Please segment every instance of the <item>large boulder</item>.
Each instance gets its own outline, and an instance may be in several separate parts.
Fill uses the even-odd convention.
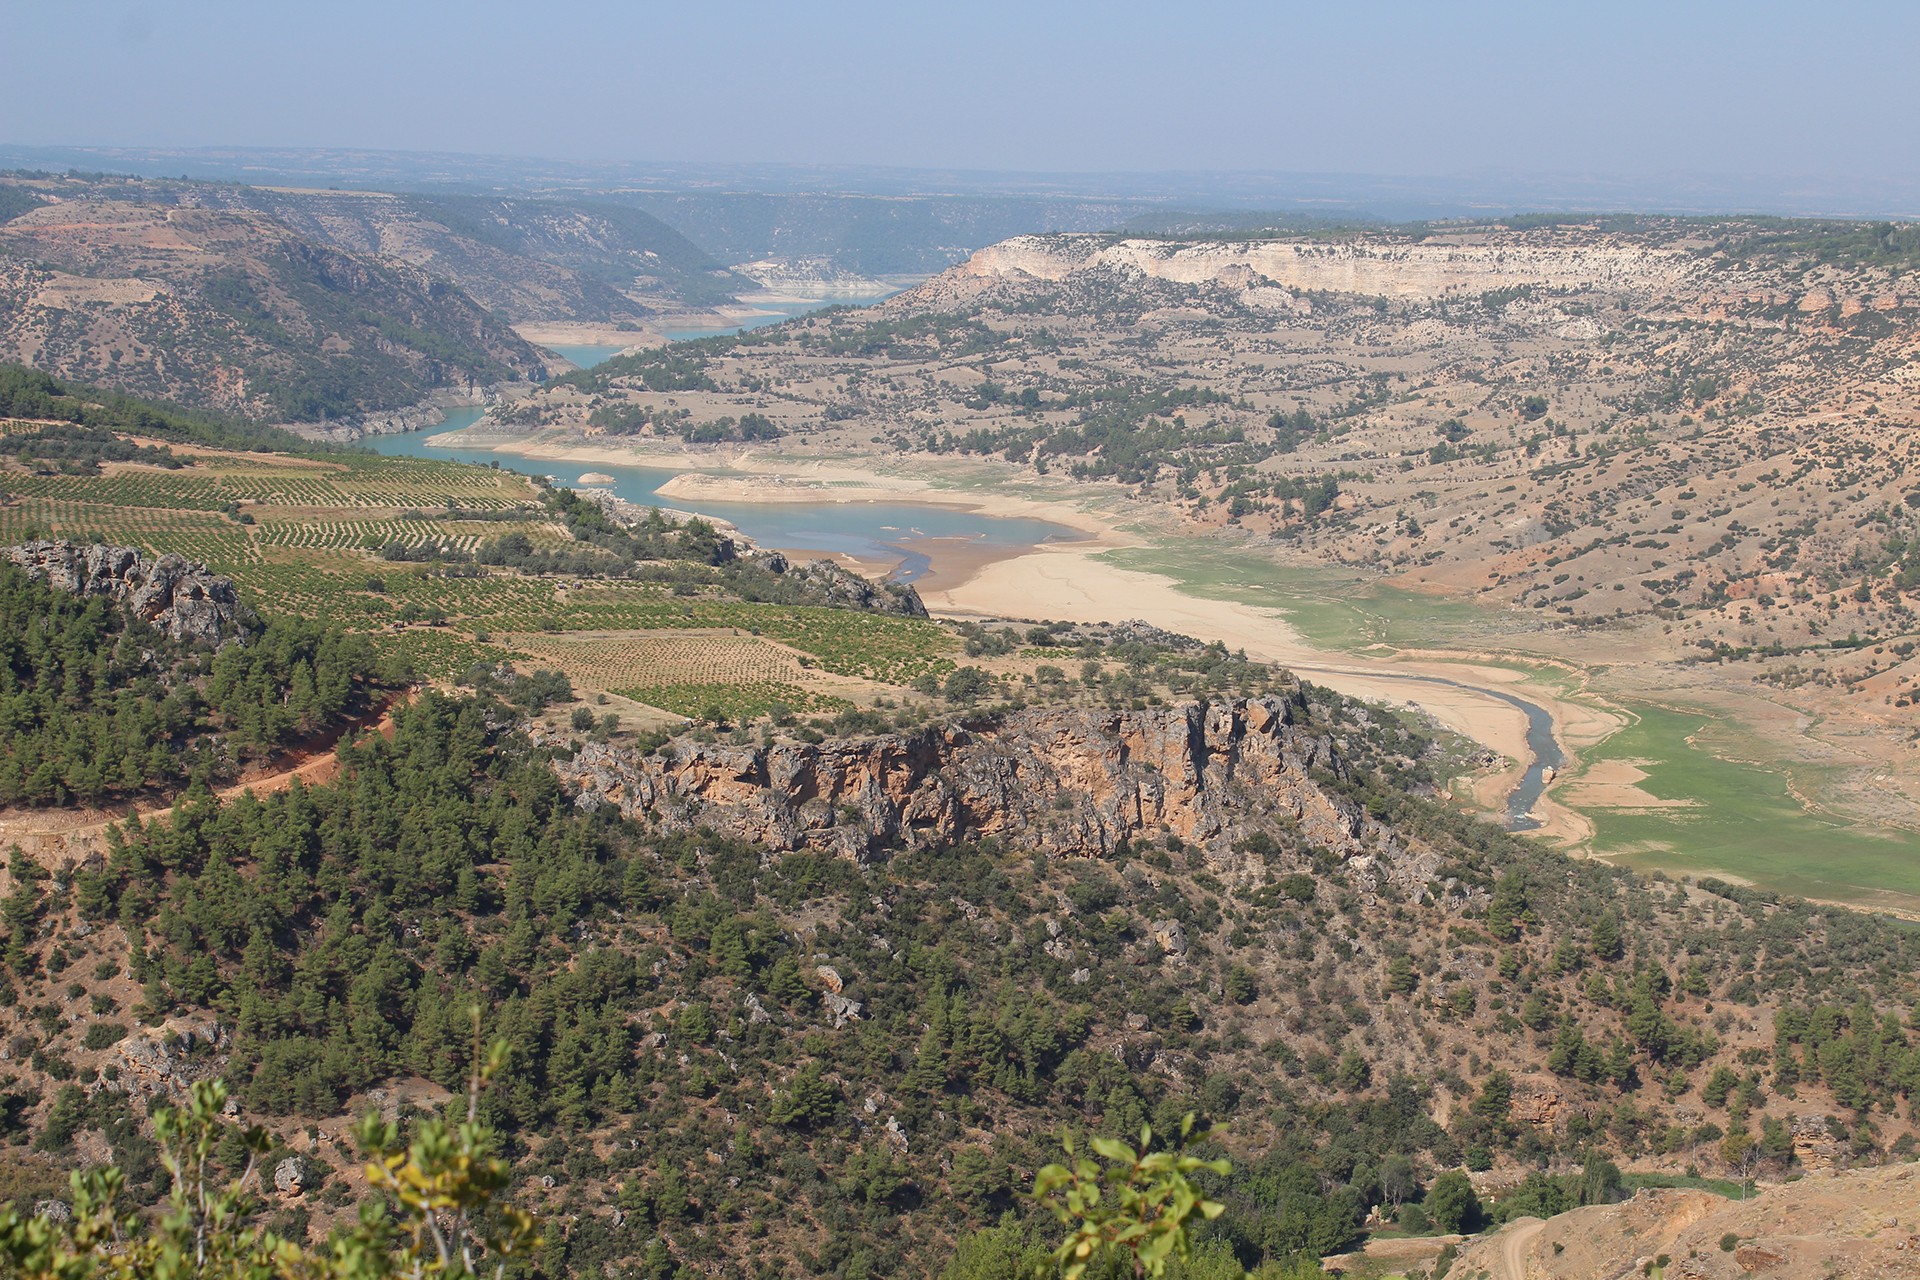
[[[55,588],[82,596],[105,596],[123,602],[133,614],[175,640],[218,645],[244,637],[254,622],[253,616],[240,601],[233,582],[173,552],[150,560],[134,547],[77,544],[63,539],[33,541],[1,549],[0,556]]]

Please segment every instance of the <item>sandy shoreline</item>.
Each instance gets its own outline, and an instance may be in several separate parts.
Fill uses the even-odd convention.
[[[1618,723],[1591,707],[1559,699],[1524,683],[1525,673],[1506,667],[1438,660],[1367,659],[1327,653],[1308,644],[1280,611],[1188,594],[1169,578],[1117,566],[1097,557],[1108,549],[1144,545],[1141,539],[1110,533],[1092,543],[1046,544],[1025,555],[988,564],[963,581],[944,586],[928,581],[921,590],[930,611],[947,616],[1036,616],[1078,622],[1110,622],[1139,617],[1169,630],[1221,642],[1256,659],[1284,665],[1303,678],[1350,696],[1401,706],[1411,704],[1450,729],[1482,743],[1515,763],[1474,787],[1481,807],[1499,809],[1531,759],[1525,712],[1485,690],[1500,689],[1540,706],[1554,718],[1556,738],[1568,753],[1609,733]],[[1591,835],[1586,821],[1553,801],[1550,794],[1535,807],[1545,837],[1574,840]]]
[[[1311,646],[1278,610],[1190,594],[1169,578],[1118,566],[1101,557],[1111,550],[1151,546],[1150,540],[1119,528],[1112,514],[1097,507],[1115,496],[1101,492],[1077,502],[1049,494],[943,487],[928,478],[890,475],[840,462],[783,459],[747,446],[720,452],[596,445],[577,440],[500,440],[479,436],[474,444],[531,458],[684,470],[658,492],[682,502],[833,502],[896,501],[961,507],[991,516],[1042,519],[1081,531],[1082,541],[1044,543],[1030,549],[969,547],[966,539],[919,539],[911,546],[932,558],[934,568],[917,583],[929,610],[940,616],[1102,622],[1142,619],[1170,631],[1221,642],[1258,660],[1284,665],[1307,680],[1358,698],[1402,706],[1412,704],[1449,729],[1480,742],[1513,762],[1508,768],[1473,783],[1480,806],[1498,809],[1531,758],[1525,712],[1487,690],[1500,690],[1540,706],[1553,717],[1555,738],[1569,755],[1611,733],[1621,721],[1583,702],[1569,701],[1528,682],[1525,671],[1481,662],[1445,660],[1432,656],[1371,658],[1327,652]],[[1553,801],[1550,791],[1534,809],[1546,838],[1580,842],[1592,833],[1585,819]]]
[[[526,341],[551,348],[557,346],[591,346],[606,347],[659,346],[667,340],[653,329],[636,329],[584,322],[531,322],[514,327],[515,331]]]
[[[839,475],[833,478],[794,477],[782,474],[757,475],[750,479],[691,471],[680,474],[658,488],[658,494],[679,499],[739,503],[784,504],[809,504],[899,500],[902,496],[897,487],[883,486],[869,478]],[[922,490],[915,490],[913,501],[932,501]]]

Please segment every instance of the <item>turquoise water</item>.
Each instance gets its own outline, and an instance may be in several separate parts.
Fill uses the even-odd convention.
[[[776,323],[844,302],[849,299],[820,299],[785,304],[782,310],[762,310],[760,314],[735,325],[666,329],[661,332],[670,342],[734,334]],[[880,300],[873,298],[858,300],[863,304]]]
[[[760,545],[792,551],[837,552],[898,563],[892,576],[908,582],[930,573],[937,548],[918,545],[928,539],[965,539],[979,546],[1016,552],[1049,541],[1070,541],[1084,536],[1070,528],[1041,520],[984,516],[953,508],[916,504],[876,502],[751,504],[701,501],[694,510],[731,523]],[[539,469],[560,484],[578,488],[581,475],[592,472],[614,477],[613,485],[599,486],[634,504],[689,508],[684,500],[656,498],[657,490],[679,473],[671,469],[519,459],[510,454],[437,445],[434,438],[471,426],[484,411],[471,408],[451,411],[440,424],[416,431],[371,437],[362,443],[380,454],[441,459],[521,471]],[[671,340],[741,332],[833,304],[825,300],[800,304],[727,328],[666,331]],[[582,368],[589,368],[617,354],[622,347],[558,346],[550,348]]]
[[[617,354],[626,348],[619,346],[568,346],[552,345],[547,348],[562,356],[582,369],[589,368]]]
[[[433,443],[435,437],[470,426],[483,412],[473,408],[451,411],[442,424],[417,431],[370,437],[363,444],[381,454],[450,460],[523,471],[539,469],[567,487],[578,487],[581,475],[592,472],[615,477],[610,491],[632,503],[689,509],[733,524],[758,544],[793,551],[842,552],[866,559],[895,560],[895,578],[911,582],[931,571],[937,548],[918,545],[927,539],[964,538],[978,545],[1015,552],[1049,541],[1075,540],[1083,535],[1065,526],[1034,519],[990,517],[954,508],[917,504],[874,502],[753,504],[657,499],[657,489],[679,473],[671,469],[522,459],[493,451],[444,447]]]

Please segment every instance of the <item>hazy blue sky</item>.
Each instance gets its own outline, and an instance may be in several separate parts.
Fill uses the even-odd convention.
[[[612,2],[169,0],[0,0],[0,26],[12,55],[0,86],[0,141],[22,144],[344,146],[616,160],[777,161],[1033,170],[1295,170],[1440,175],[1499,170],[1539,173],[1915,176],[1920,167],[1920,2],[1443,3],[1050,3]]]

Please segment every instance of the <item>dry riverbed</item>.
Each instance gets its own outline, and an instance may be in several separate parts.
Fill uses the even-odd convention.
[[[914,540],[912,546],[933,562],[918,586],[936,616],[1103,622],[1139,618],[1163,629],[1223,643],[1254,658],[1287,666],[1305,678],[1348,695],[1418,709],[1448,729],[1486,745],[1509,762],[1506,768],[1471,782],[1474,806],[1497,812],[1531,761],[1526,714],[1508,699],[1517,696],[1549,712],[1560,749],[1570,754],[1604,738],[1623,722],[1594,700],[1569,698],[1527,679],[1526,671],[1485,661],[1459,661],[1440,654],[1366,656],[1330,652],[1312,645],[1280,610],[1193,594],[1172,578],[1111,563],[1108,552],[1154,545],[1129,523],[1143,515],[1109,490],[1074,497],[1051,485],[973,485],[964,471],[905,477],[844,459],[795,461],[749,447],[720,452],[602,444],[571,437],[526,439],[471,433],[467,442],[534,460],[687,469],[657,492],[695,509],[703,502],[738,503],[906,502],[960,507],[986,516],[1042,519],[1078,530],[1084,537],[1021,549],[976,546],[957,538]],[[1592,834],[1589,823],[1548,794],[1535,807],[1539,836],[1579,844]],[[869,574],[889,571],[892,565],[854,562]]]

